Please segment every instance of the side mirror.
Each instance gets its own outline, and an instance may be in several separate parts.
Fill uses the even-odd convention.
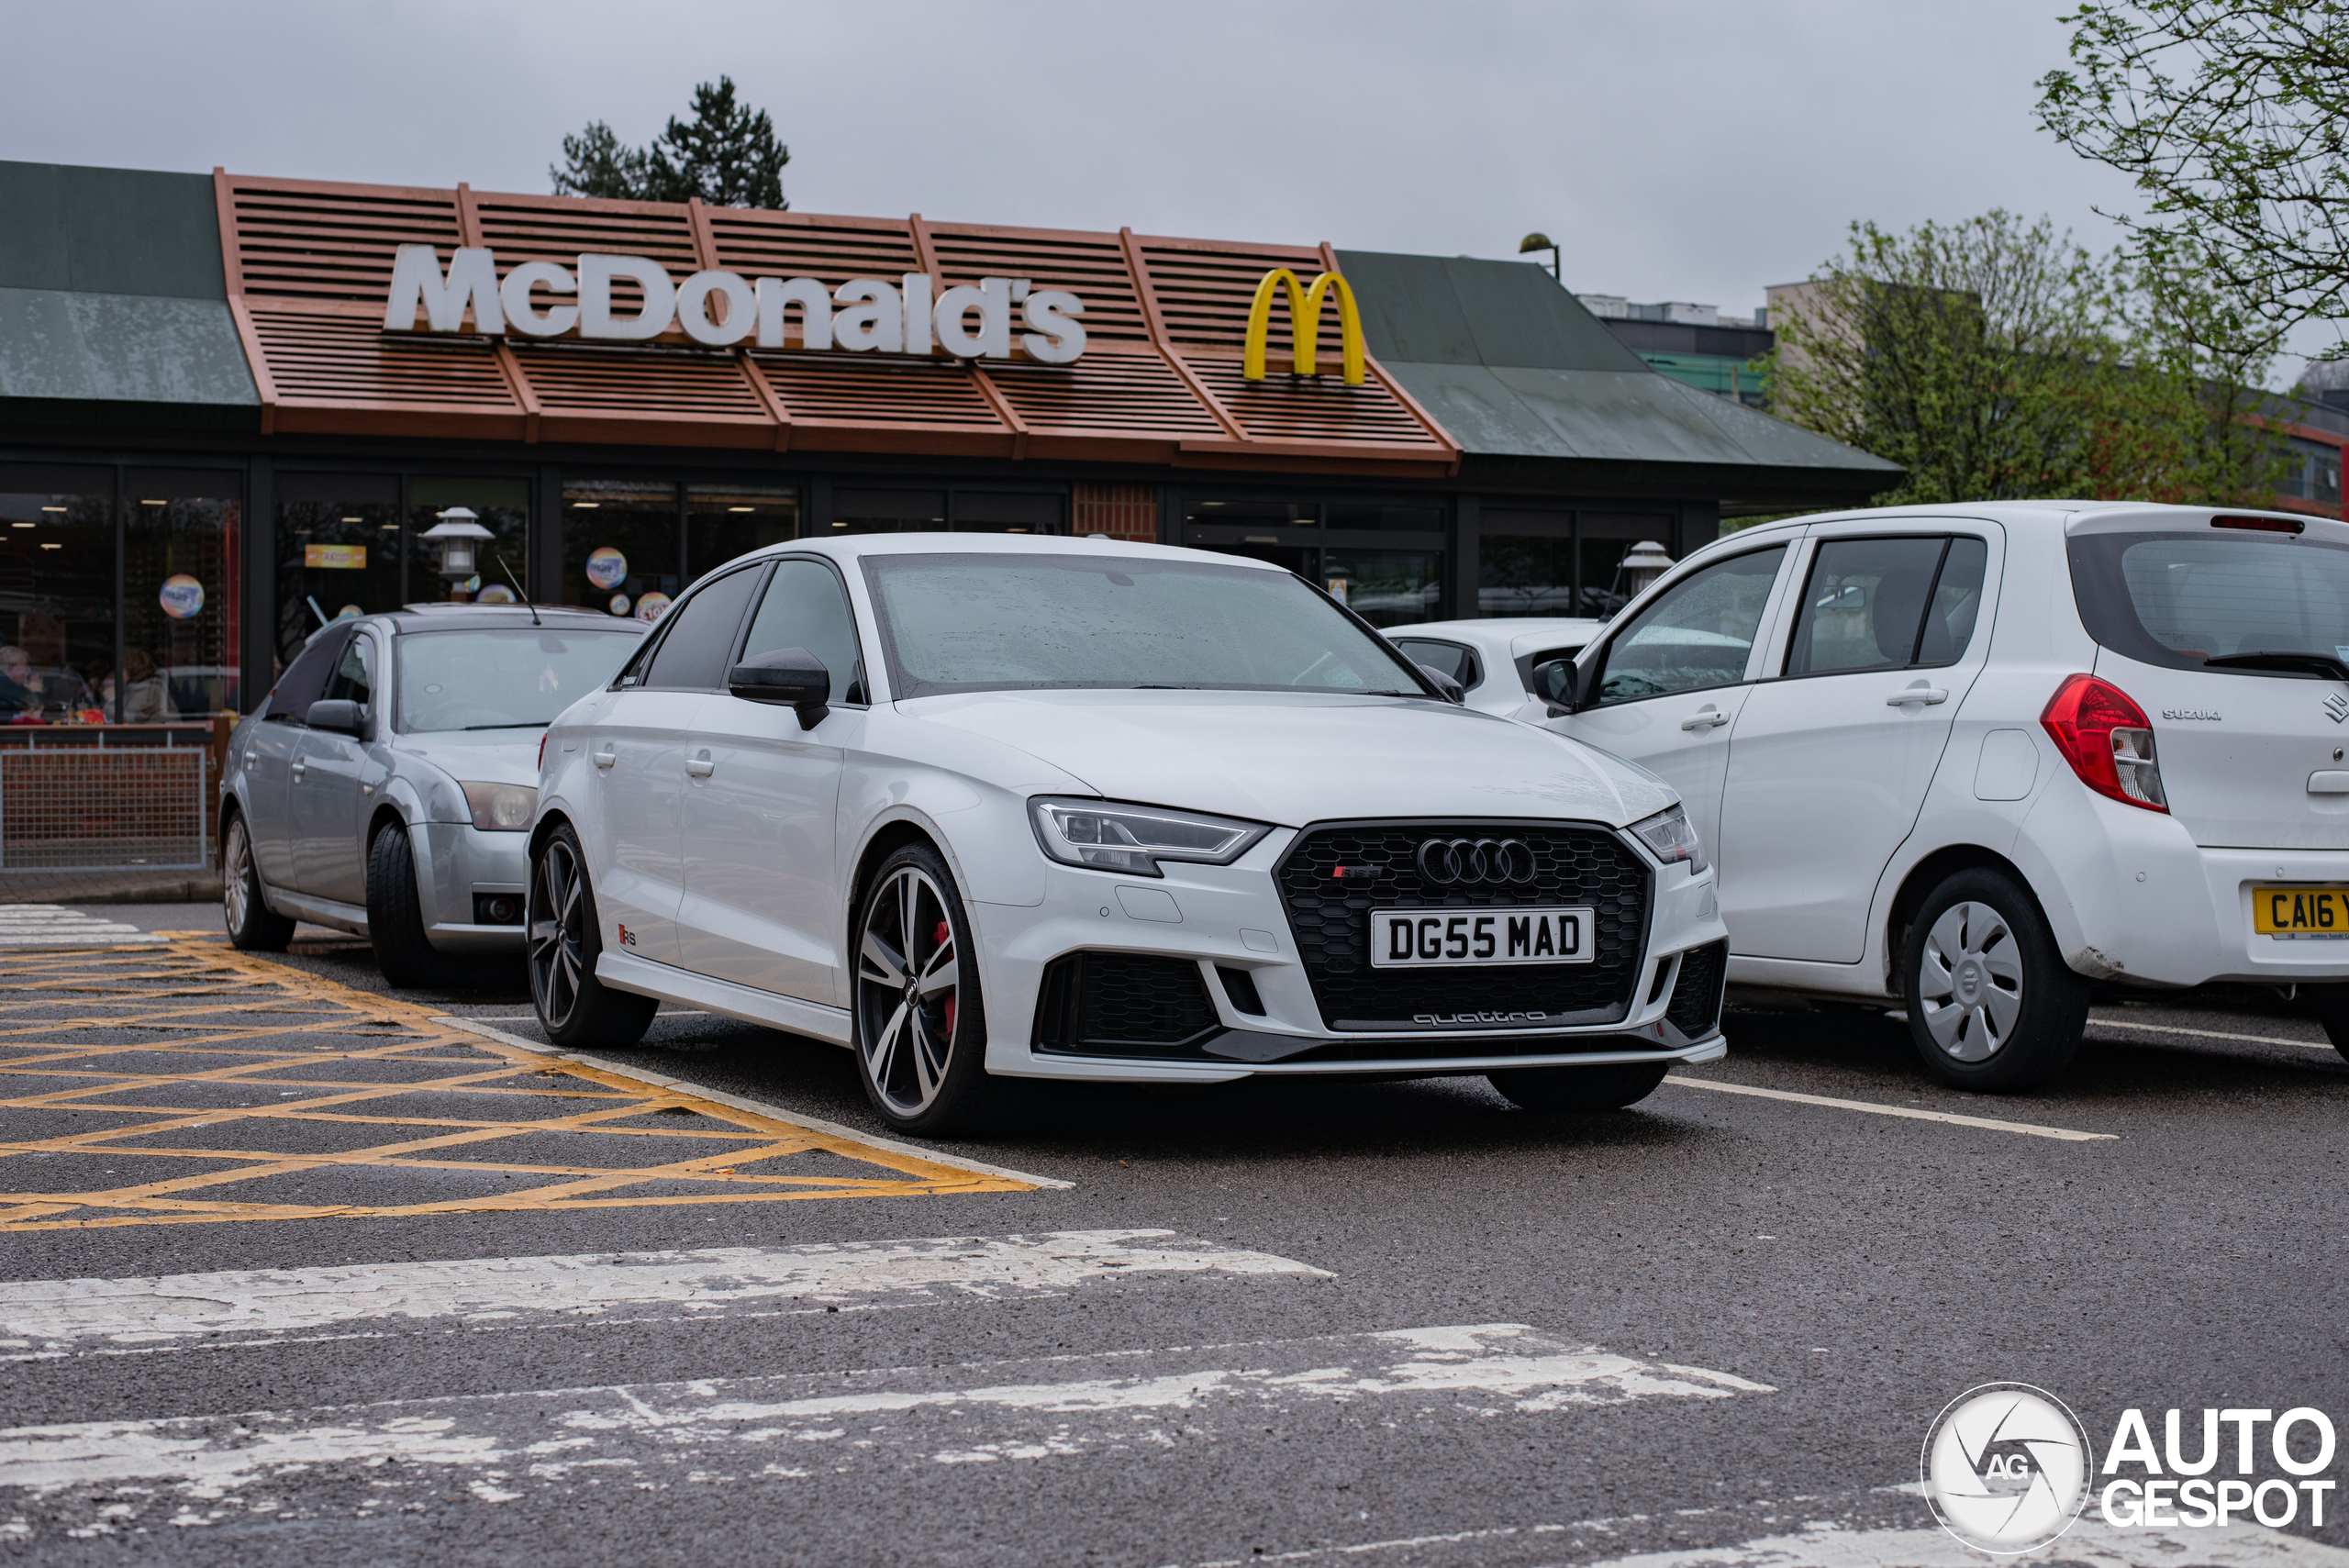
[[[308,728],[362,737],[366,727],[364,710],[359,703],[346,699],[321,699],[311,704],[304,718]]]
[[[827,714],[831,684],[828,667],[815,656],[800,647],[769,651],[733,666],[728,675],[728,689],[735,698],[795,708],[804,729],[813,728]]]
[[[1572,710],[1578,675],[1576,662],[1571,659],[1553,659],[1536,665],[1531,672],[1534,694],[1554,706]]]
[[[1464,705],[1464,688],[1456,679],[1436,667],[1419,662],[1416,667],[1437,689],[1445,700],[1455,705]]]

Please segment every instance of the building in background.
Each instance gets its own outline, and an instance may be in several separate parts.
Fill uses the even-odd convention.
[[[1766,406],[1765,378],[1755,362],[1776,345],[1766,307],[1757,309],[1752,318],[1721,313],[1715,306],[1690,302],[1634,303],[1621,296],[1585,294],[1575,297],[1653,370],[1687,385],[1757,408]]]

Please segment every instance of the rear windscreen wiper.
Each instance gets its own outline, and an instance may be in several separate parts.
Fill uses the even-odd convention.
[[[462,727],[468,731],[499,729],[514,728],[547,728],[551,721],[519,721],[508,723],[476,725]]]
[[[2349,662],[2334,653],[2294,651],[2261,651],[2205,658],[2206,667],[2259,669],[2290,673],[2303,673],[2349,683]]]

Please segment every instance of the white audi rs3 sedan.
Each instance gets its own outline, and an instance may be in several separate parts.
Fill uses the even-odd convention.
[[[1363,620],[1286,570],[1189,550],[1088,539],[905,534],[797,541],[745,557],[694,584],[612,683],[560,716],[544,749],[528,913],[532,994],[549,1036],[570,1047],[632,1043],[664,1000],[850,1046],[874,1106],[896,1128],[934,1133],[974,1125],[1009,1078],[1207,1084],[1257,1073],[1485,1074],[1518,1105],[1548,1110],[1615,1108],[1646,1095],[1673,1062],[1718,1058],[1725,941],[1708,862],[1673,793],[1653,774],[1567,739],[1454,705]]]

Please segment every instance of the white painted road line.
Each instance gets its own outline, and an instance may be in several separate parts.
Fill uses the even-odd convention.
[[[1809,1095],[1716,1080],[1694,1078],[1675,1073],[1665,1077],[1664,1084],[1904,1118],[1914,1119],[2070,1141],[2113,1140],[2119,1135],[2073,1130],[2040,1125]]]
[[[700,1312],[740,1303],[892,1305],[956,1294],[1002,1298],[1063,1294],[1105,1281],[1156,1274],[1275,1275],[1327,1278],[1326,1271],[1269,1253],[1226,1249],[1163,1229],[1107,1229],[991,1238],[955,1238],[428,1262],[113,1279],[62,1279],[0,1284],[0,1350],[46,1356],[107,1345],[150,1347],[198,1337],[287,1335],[369,1320],[510,1323],[518,1315],[612,1318],[681,1308]]]
[[[2227,1568],[2349,1568],[2349,1551],[2258,1525],[2235,1523],[2210,1529],[2117,1528],[2104,1524],[2092,1499],[2077,1523],[2058,1540],[2028,1559],[2034,1562],[2081,1562],[2099,1568],[2165,1568],[2176,1563],[2213,1564]],[[1854,1529],[1823,1523],[1793,1533],[1765,1537],[1730,1547],[1633,1554],[1601,1560],[1588,1568],[1984,1568],[1988,1560],[1937,1527]]]
[[[328,1510],[354,1490],[367,1507],[471,1495],[491,1504],[535,1493],[770,1482],[880,1465],[902,1475],[910,1464],[953,1466],[1106,1454],[1163,1459],[1259,1432],[1316,1407],[1379,1401],[1397,1420],[1433,1414],[1570,1420],[1575,1410],[1649,1399],[1719,1400],[1776,1390],[1731,1374],[1648,1362],[1557,1340],[1523,1325],[1483,1324],[974,1364],[603,1386],[146,1420],[97,1421],[0,1429],[0,1486],[31,1494],[16,1507],[40,1518],[27,1531],[83,1528],[104,1509],[118,1530],[278,1511],[298,1488],[305,1511]],[[1527,1436],[1557,1441],[1559,1429],[1545,1424]]]
[[[599,1071],[657,1086],[670,1088],[832,1137],[845,1138],[871,1147],[918,1158],[935,1164],[980,1174],[1009,1178],[1048,1189],[1072,1190],[1074,1183],[970,1160],[962,1156],[899,1141],[827,1120],[808,1117],[774,1104],[703,1086],[693,1082],[617,1062],[600,1055],[562,1051],[548,1044],[502,1031],[478,1019],[442,1014],[433,1019],[526,1051],[595,1067]]]
[[[0,906],[0,949],[108,947],[161,944],[167,940],[124,923],[104,919],[65,906],[47,905]]]
[[[2090,1027],[2103,1027],[2155,1033],[2285,1046],[2335,1054],[2335,1048],[2328,1041],[2307,1041],[2280,1037],[2238,1033],[2173,1026],[2157,1026],[2126,1019],[2091,1017]]]

